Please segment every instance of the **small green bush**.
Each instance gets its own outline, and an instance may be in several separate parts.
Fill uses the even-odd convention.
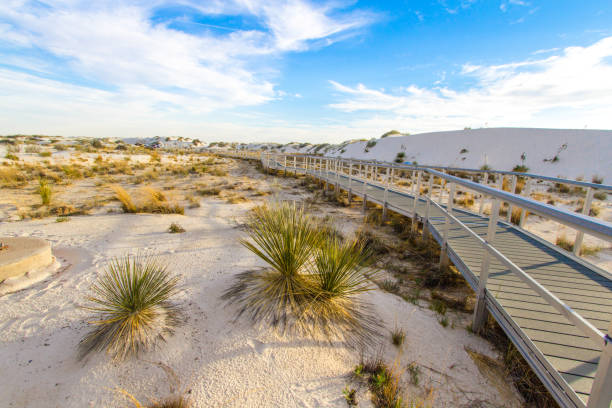
[[[43,205],[49,205],[51,201],[52,191],[46,180],[41,178],[39,181],[38,194],[40,195],[41,199]]]

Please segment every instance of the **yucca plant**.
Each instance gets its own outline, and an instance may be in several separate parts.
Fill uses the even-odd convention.
[[[323,235],[317,230],[315,221],[305,213],[303,208],[286,203],[272,206],[262,206],[254,209],[247,223],[250,240],[240,241],[244,246],[268,264],[270,268],[260,271],[249,271],[238,275],[235,284],[224,293],[222,298],[239,305],[239,316],[246,313],[256,322],[268,321],[275,327],[285,329],[301,323],[297,317],[301,315],[303,308],[309,297],[311,279],[307,278],[306,272],[312,260],[313,251],[323,244]]]
[[[320,247],[316,250],[314,262],[315,269],[313,274],[309,276],[313,281],[307,305],[303,313],[302,320],[312,321],[308,326],[317,334],[321,333],[330,338],[343,338],[350,343],[358,343],[362,345],[373,342],[379,335],[379,325],[377,319],[369,310],[369,305],[356,296],[373,289],[364,273],[371,257],[371,252],[365,248],[364,243],[356,240],[342,243],[338,238],[330,238]]]
[[[237,276],[235,283],[223,294],[223,298],[239,305],[238,316],[246,314],[256,323],[267,321],[275,327],[328,338],[342,338],[351,343],[363,343],[376,338],[378,323],[365,304],[356,296],[370,289],[363,270],[371,254],[357,241],[342,244],[339,238],[331,238],[320,230],[315,219],[306,214],[303,208],[288,204],[281,204],[270,207],[266,206],[255,209],[248,222],[248,232],[251,239],[241,241],[243,245],[267,263],[269,268],[262,270],[245,272]]]
[[[166,335],[171,334],[180,321],[180,308],[170,300],[178,291],[179,277],[171,275],[166,266],[155,258],[148,258],[130,255],[113,259],[106,270],[92,287],[92,295],[87,298],[91,304],[84,307],[96,315],[89,323],[95,327],[81,340],[79,347],[79,359],[94,351],[105,351],[118,361],[153,348],[160,340],[164,340]]]

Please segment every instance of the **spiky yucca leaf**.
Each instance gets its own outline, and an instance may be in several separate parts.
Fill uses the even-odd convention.
[[[248,234],[252,241],[242,240],[243,245],[267,263],[271,268],[264,271],[250,271],[238,275],[234,284],[221,297],[239,305],[239,316],[246,312],[254,322],[268,321],[274,326],[282,329],[295,328],[295,323],[300,323],[294,318],[301,315],[303,306],[310,294],[310,279],[304,274],[311,263],[313,251],[325,242],[322,234],[318,231],[314,222],[301,207],[285,203],[272,206],[264,206],[254,209],[248,222]]]
[[[89,323],[95,326],[81,341],[79,348],[79,359],[92,352],[105,350],[118,360],[152,349],[159,340],[164,340],[166,335],[171,333],[180,320],[180,308],[169,300],[176,294],[179,277],[171,275],[166,266],[154,258],[128,256],[111,260],[107,269],[92,287],[92,295],[87,298],[92,304],[85,308],[95,313],[95,318]]]
[[[371,344],[379,335],[380,330],[378,319],[371,313],[369,305],[361,300],[357,295],[373,289],[364,273],[365,266],[369,261],[371,254],[360,241],[355,241],[342,243],[337,239],[333,238],[328,240],[326,244],[317,249],[315,256],[315,272],[311,275],[313,282],[308,303],[304,309],[302,319],[310,321],[309,326],[315,335],[320,333],[329,338],[344,338],[347,342],[360,345]]]

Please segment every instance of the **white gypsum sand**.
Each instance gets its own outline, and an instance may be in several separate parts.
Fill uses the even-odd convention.
[[[120,389],[130,393],[144,403],[171,395],[171,386],[182,391],[198,407],[346,407],[342,392],[349,382],[349,375],[360,359],[360,352],[338,344],[318,343],[305,338],[282,337],[265,328],[254,328],[243,318],[234,321],[235,309],[220,302],[219,296],[230,284],[234,274],[264,265],[237,242],[245,234],[237,225],[252,204],[231,205],[214,198],[202,199],[200,208],[187,210],[186,215],[110,214],[71,217],[71,222],[56,223],[54,218],[1,224],[0,234],[11,236],[34,236],[49,240],[65,270],[29,288],[0,298],[0,372],[5,373],[0,390],[7,407],[65,407],[132,406]],[[177,299],[185,306],[186,322],[160,348],[137,359],[115,364],[105,354],[94,354],[80,362],[76,360],[77,343],[89,329],[86,320],[90,314],[81,309],[89,288],[110,259],[128,253],[154,254],[183,276],[182,291]],[[466,347],[491,356],[496,356],[489,342],[471,334],[462,326],[444,328],[440,325],[434,312],[411,304],[396,296],[377,290],[367,295],[385,327],[381,347],[388,363],[392,364],[398,354],[387,333],[398,324],[405,329],[407,336],[400,358],[402,368],[413,361],[424,366],[421,370],[421,388],[406,384],[406,390],[417,395],[425,386],[432,387],[433,406],[452,407],[476,401],[486,401],[495,406],[521,406],[515,393],[500,395],[496,384],[484,377],[466,352]],[[166,233],[171,222],[177,222],[187,230],[181,234]],[[359,393],[361,407],[371,406],[362,387]],[[169,367],[180,381],[175,385],[162,367]]]

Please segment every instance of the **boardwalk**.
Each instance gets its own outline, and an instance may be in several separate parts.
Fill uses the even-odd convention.
[[[496,259],[492,257],[486,292],[487,307],[562,407],[583,407],[587,405],[603,346],[598,346],[568,319],[554,308],[534,290]],[[495,248],[603,333],[607,333],[612,316],[612,281],[609,274],[563,251],[542,239],[503,221],[496,224]],[[368,201],[383,205],[386,201],[389,209],[412,218],[415,207],[414,198],[409,192],[384,186],[377,182],[351,177],[350,182],[347,174],[308,170],[286,166],[287,170],[308,173],[357,196],[366,196]],[[477,240],[458,225],[450,223],[448,234],[447,252],[450,258],[473,288],[477,290],[484,249]],[[487,233],[489,218],[460,209],[453,209],[452,214],[484,239]],[[431,205],[428,227],[433,237],[441,244],[445,218],[444,212]],[[416,217],[421,220],[425,219],[426,201],[422,198],[416,202]],[[283,164],[275,162],[274,167],[283,168]]]

